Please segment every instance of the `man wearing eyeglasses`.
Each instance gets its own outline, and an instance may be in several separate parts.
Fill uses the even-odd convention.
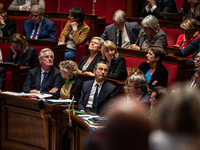
[[[106,63],[104,62],[98,62],[95,67],[93,71],[95,75],[95,80],[88,81],[84,82],[83,87],[81,92],[81,96],[78,102],[77,106],[78,110],[82,111],[90,112],[103,115],[102,108],[108,101],[116,96],[116,86],[115,86],[108,81],[105,80],[106,77],[108,73],[108,67]]]
[[[56,40],[56,28],[55,23],[45,17],[43,17],[44,13],[44,9],[39,5],[34,5],[31,9],[31,13],[30,15],[31,19],[27,20],[24,22],[23,31],[23,35],[27,38],[34,39],[51,40]]]
[[[15,32],[16,34],[16,24],[15,20],[12,19],[7,16],[7,11],[5,7],[1,2],[0,4],[0,37],[11,37]]]
[[[59,71],[56,67],[53,66],[54,56],[54,54],[52,50],[48,48],[45,48],[41,50],[39,56],[39,60],[41,67],[37,67],[29,70],[29,72],[23,87],[23,92],[28,93],[46,93],[51,94],[54,96],[51,98],[59,98],[59,91],[62,85],[62,79],[61,75]]]

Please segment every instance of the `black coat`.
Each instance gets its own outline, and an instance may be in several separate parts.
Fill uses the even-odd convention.
[[[3,33],[3,37],[11,37],[15,32],[16,34],[16,24],[15,20],[11,19],[12,18],[7,17],[5,21],[5,23],[6,25],[1,29]]]

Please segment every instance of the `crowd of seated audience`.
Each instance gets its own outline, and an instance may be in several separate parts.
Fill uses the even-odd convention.
[[[184,136],[193,135],[185,142],[192,141],[194,148],[199,144],[196,141],[195,132],[199,136],[198,121],[193,110],[200,106],[200,101],[195,90],[200,88],[200,56],[199,47],[200,40],[197,23],[199,16],[199,1],[193,0],[185,2],[180,12],[184,21],[179,25],[184,32],[179,37],[176,44],[181,49],[184,57],[191,55],[194,60],[196,69],[187,89],[176,89],[172,91],[168,91],[167,87],[168,77],[168,72],[162,63],[166,55],[167,41],[166,34],[161,30],[157,19],[164,19],[161,12],[177,13],[176,6],[174,0],[142,0],[139,9],[139,14],[144,17],[141,23],[142,28],[135,22],[126,22],[126,12],[118,9],[113,16],[113,24],[106,26],[104,31],[100,37],[92,37],[88,48],[89,52],[89,56],[84,56],[78,64],[76,62],[76,47],[86,43],[90,28],[84,21],[85,12],[80,8],[73,8],[69,10],[68,21],[60,34],[58,44],[67,44],[64,60],[60,62],[59,69],[53,66],[54,56],[54,52],[49,48],[45,48],[41,50],[38,57],[36,50],[28,45],[26,38],[56,41],[56,28],[55,23],[44,17],[44,11],[45,5],[44,0],[19,2],[14,0],[8,8],[11,9],[30,11],[31,19],[24,22],[23,30],[23,34],[16,33],[16,25],[15,21],[9,18],[5,7],[0,3],[0,36],[5,37],[11,37],[10,55],[8,61],[12,63],[30,67],[26,80],[23,86],[23,92],[28,93],[43,93],[52,94],[51,98],[58,99],[75,99],[77,102],[77,110],[84,112],[88,112],[92,114],[106,115],[104,107],[109,103],[116,102],[117,87],[105,78],[123,81],[124,85],[124,96],[121,104],[127,106],[127,113],[123,109],[112,109],[115,114],[110,113],[111,118],[106,127],[102,130],[105,140],[102,145],[98,145],[98,141],[92,141],[94,146],[112,149],[119,149],[130,148],[131,143],[130,139],[124,140],[131,135],[127,133],[128,130],[132,134],[137,133],[132,138],[139,141],[133,146],[146,150],[150,147],[152,150],[163,149],[172,149],[171,146],[179,148],[181,146],[186,144],[181,136],[183,133]],[[127,48],[137,50],[146,50],[147,61],[141,63],[138,68],[134,68],[128,75],[127,71],[125,58],[118,53],[118,47]],[[148,139],[151,128],[149,121],[153,118],[157,114],[159,128],[150,135],[150,145]],[[5,91],[5,69],[0,67],[0,89]],[[93,76],[95,80],[90,80],[83,83],[79,77],[79,74]],[[128,136],[123,139],[126,144],[121,147],[122,138],[117,135]],[[171,136],[182,145],[175,144],[171,141]],[[137,138],[142,132],[146,132],[139,139]],[[145,143],[141,146],[141,141],[145,138]],[[116,124],[120,121],[124,122],[124,124]],[[91,136],[97,136],[98,131]],[[131,130],[130,125],[135,128]],[[192,102],[197,103],[196,107]],[[136,108],[134,111],[130,107]],[[176,136],[172,133],[177,132]],[[146,120],[148,116],[150,120]],[[143,123],[147,123],[145,127]],[[128,126],[127,129],[124,125]],[[185,120],[184,116],[187,116]],[[159,138],[161,134],[162,138]],[[188,119],[193,118],[193,120]]]

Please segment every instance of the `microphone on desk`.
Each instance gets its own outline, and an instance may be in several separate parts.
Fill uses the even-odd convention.
[[[49,150],[48,138],[48,134],[46,126],[47,128],[47,126],[45,114],[46,110],[45,108],[44,101],[42,100],[38,100],[38,106],[40,110],[41,117],[43,121],[44,130],[45,142],[46,146],[46,150]]]

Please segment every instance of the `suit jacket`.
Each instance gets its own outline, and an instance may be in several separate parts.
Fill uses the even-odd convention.
[[[1,86],[0,88],[3,92],[5,89],[6,75],[6,72],[4,68],[0,67],[0,86]]]
[[[156,80],[158,81],[155,86],[162,86],[166,87],[167,86],[168,76],[168,72],[164,66],[160,63],[152,75],[149,85],[150,90],[153,87],[152,83]],[[145,75],[150,68],[148,63],[146,62],[142,62],[138,68],[142,71],[143,71],[143,72]]]
[[[184,57],[190,56],[189,55],[193,54],[192,58],[194,59],[198,52],[199,52],[200,48],[200,37],[198,38],[194,41],[193,41],[183,49],[182,48],[181,52]]]
[[[93,70],[96,64],[99,60],[101,60],[102,57],[100,53],[99,52],[91,62],[87,68],[86,71],[89,72],[93,72]],[[88,56],[84,56],[78,64],[79,71],[80,69],[81,71],[84,65],[87,61],[89,57],[89,54]],[[84,70],[83,72],[85,72]]]
[[[57,68],[53,66],[48,74],[44,83],[43,86],[41,93],[48,93],[53,95],[53,98],[58,98],[60,97],[59,92],[60,89],[62,84],[62,78],[60,72]],[[41,67],[35,67],[37,68],[30,69],[25,82],[23,88],[23,92],[28,93],[33,89],[38,90],[40,90],[41,74]],[[59,89],[56,93],[52,93],[48,92],[55,87]]]
[[[97,105],[97,113],[100,114],[102,113],[102,108],[105,104],[107,102],[111,99],[115,97],[116,95],[116,87],[108,81],[104,80],[106,81],[104,82],[100,92],[99,95]],[[94,80],[92,80],[84,82],[83,87],[81,92],[81,96],[78,102],[77,106],[78,110],[85,110],[86,106],[88,102],[89,96],[91,92],[92,86],[94,82]]]
[[[166,49],[167,45],[168,45],[167,42],[167,38],[165,33],[160,29],[158,29],[158,31],[153,34],[149,42],[149,45],[161,46]],[[141,29],[139,34],[138,37],[138,38],[135,44],[139,46],[141,50],[145,50],[141,48],[143,47],[142,46],[144,42],[147,38],[147,37],[144,33],[144,29]]]
[[[2,28],[1,29],[3,33],[3,37],[11,37],[15,32],[16,34],[16,24],[15,20],[12,19],[7,16],[6,21],[5,19],[5,23],[6,25]]]
[[[146,91],[143,95],[142,95],[140,100],[143,105],[147,108],[147,112],[149,109],[151,104],[150,100],[151,96],[151,92]]]
[[[18,10],[21,8],[19,7],[25,4],[25,0],[13,0],[13,1],[8,8],[10,10]],[[31,7],[36,4],[37,4],[43,7],[44,10],[45,8],[45,0],[31,0]]]
[[[76,29],[78,30],[72,30],[72,27],[70,21],[68,21],[65,26],[61,33],[59,38],[59,42],[64,43],[66,43],[68,39],[70,32],[72,36],[75,44],[78,45],[86,43],[89,31],[90,31],[90,27],[85,23],[83,21],[83,24]]]
[[[8,60],[8,62],[14,62],[15,64],[19,63],[22,66],[30,66],[32,68],[39,66],[38,56],[35,48],[31,47],[27,47],[29,48],[21,55],[23,56],[16,57],[15,61],[13,58],[13,54],[14,54],[12,50],[10,50],[10,54]]]
[[[56,28],[55,23],[45,17],[43,17],[42,22],[38,36],[38,39],[49,40],[56,40]],[[28,19],[30,20],[26,20],[24,23],[23,30],[23,34],[26,38],[30,38],[32,31],[34,28],[34,21],[33,23],[32,19]]]
[[[128,36],[131,44],[134,44],[138,37],[138,36],[140,29],[140,28],[137,22],[125,22],[125,25]],[[116,46],[117,44],[117,31],[114,25],[115,24],[111,24],[111,25],[106,26],[104,33],[101,36],[101,38],[105,39],[103,40],[108,40],[112,41]]]
[[[148,1],[146,0],[142,0],[140,4],[139,9],[138,8],[139,12],[138,13],[140,17],[146,17],[148,15],[152,15],[156,17],[158,19],[164,19],[162,15],[162,12],[174,13],[178,13],[176,6],[176,4],[174,0],[159,0],[161,1],[156,3],[157,7],[154,11],[149,13],[147,12],[146,11],[146,7],[148,3]]]
[[[113,59],[110,65],[109,70],[109,75],[108,73],[107,78],[109,78],[117,80],[125,81],[127,77],[126,61],[125,58],[119,55],[118,57]],[[105,61],[106,63],[106,60]]]

